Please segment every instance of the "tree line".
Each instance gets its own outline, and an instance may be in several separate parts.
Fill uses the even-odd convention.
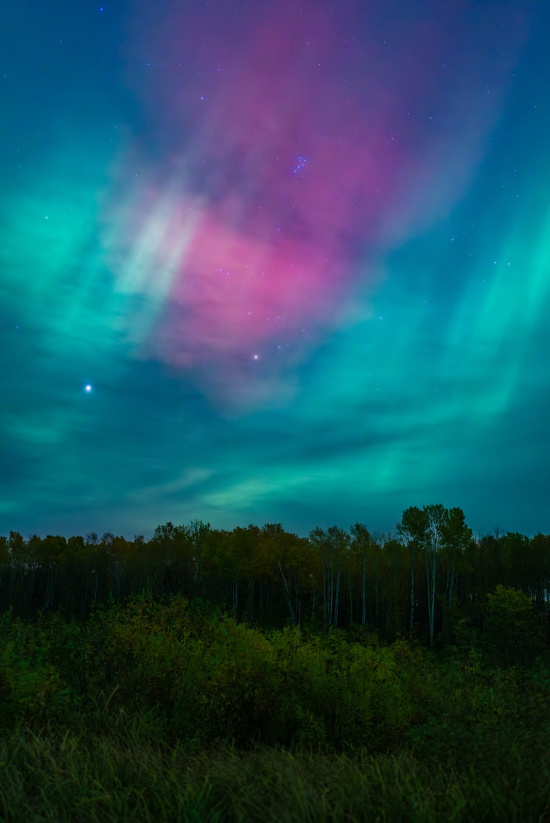
[[[474,537],[461,509],[435,505],[406,508],[393,534],[373,533],[359,522],[347,530],[334,526],[327,529],[314,528],[307,538],[285,531],[279,523],[220,531],[199,520],[178,527],[169,522],[157,527],[150,541],[138,535],[132,541],[109,533],[102,535],[28,537],[15,532],[0,538],[0,609],[28,619],[40,612],[61,610],[68,616],[79,618],[110,602],[120,603],[130,596],[144,592],[159,600],[177,594],[209,602],[227,611],[235,619],[259,626],[310,625],[326,630],[365,627],[390,643],[398,637],[415,637],[428,645],[469,644],[477,634],[487,631],[487,618],[492,604],[492,627],[498,626],[496,615],[505,598],[505,610],[516,615],[517,644],[524,645],[526,627],[543,637],[548,631],[550,580],[550,535],[527,536],[510,532]]]

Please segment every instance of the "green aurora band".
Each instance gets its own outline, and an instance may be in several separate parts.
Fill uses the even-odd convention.
[[[158,162],[135,149],[139,105],[129,103],[117,142],[86,131],[83,113],[71,120],[69,106],[61,128],[50,128],[49,149],[28,149],[26,165],[7,161],[0,206],[1,372],[2,470],[0,484],[0,531],[150,533],[157,523],[201,518],[219,528],[276,521],[303,534],[316,525],[365,523],[372,529],[391,530],[405,507],[436,502],[463,508],[471,526],[479,532],[499,527],[531,533],[550,530],[548,503],[550,454],[550,177],[545,140],[550,122],[549,57],[544,53],[549,14],[542,9],[534,13],[524,47],[498,93],[502,101],[488,120],[477,152],[471,152],[461,190],[449,195],[438,165],[426,185],[437,186],[445,206],[395,234],[394,240],[353,250],[353,273],[335,298],[331,319],[288,330],[283,354],[271,329],[258,343],[258,357],[237,363],[237,346],[229,341],[226,360],[218,343],[201,358],[202,338],[195,342],[190,369],[163,355],[175,331],[167,309],[200,217],[180,217],[185,208],[206,209],[204,190],[194,190],[186,175],[157,174]],[[153,179],[168,179],[144,218],[134,210]],[[105,134],[114,134],[116,104],[104,114]],[[167,230],[179,219],[176,239]]]

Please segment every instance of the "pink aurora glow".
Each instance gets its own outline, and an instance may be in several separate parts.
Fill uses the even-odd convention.
[[[489,100],[471,77],[486,62],[483,26],[464,55],[459,38],[437,21],[393,24],[390,44],[378,30],[365,31],[351,12],[334,19],[323,2],[258,2],[258,11],[239,17],[199,3],[201,11],[172,14],[169,26],[141,13],[135,53],[157,55],[146,75],[134,68],[132,78],[155,127],[157,150],[155,160],[126,162],[120,174],[106,242],[114,271],[124,289],[143,293],[155,307],[154,323],[144,323],[140,351],[179,369],[190,369],[208,392],[227,401],[246,390],[252,403],[280,391],[284,376],[340,317],[353,288],[375,286],[377,256],[451,210],[482,154],[483,138],[498,109],[498,93]],[[444,71],[445,61],[455,65],[454,77]]]

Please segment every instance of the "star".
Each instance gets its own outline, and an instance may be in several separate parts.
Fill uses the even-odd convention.
[[[86,384],[84,388],[84,391],[87,393],[91,393],[92,391],[92,385],[90,384]]]

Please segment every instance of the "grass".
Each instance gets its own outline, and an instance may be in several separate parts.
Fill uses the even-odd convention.
[[[358,821],[433,823],[467,821],[506,821],[522,823],[550,821],[550,773],[547,767],[538,776],[521,773],[513,776],[475,769],[449,770],[436,763],[421,762],[408,750],[395,755],[369,755],[361,751],[353,755],[292,751],[262,747],[245,752],[227,746],[193,752],[181,745],[168,746],[147,743],[130,728],[121,741],[109,736],[80,736],[69,732],[58,738],[22,727],[0,741],[0,818],[3,823],[67,823],[72,820],[81,823],[148,823],[198,821],[205,823],[259,821],[264,823],[299,822]]]

